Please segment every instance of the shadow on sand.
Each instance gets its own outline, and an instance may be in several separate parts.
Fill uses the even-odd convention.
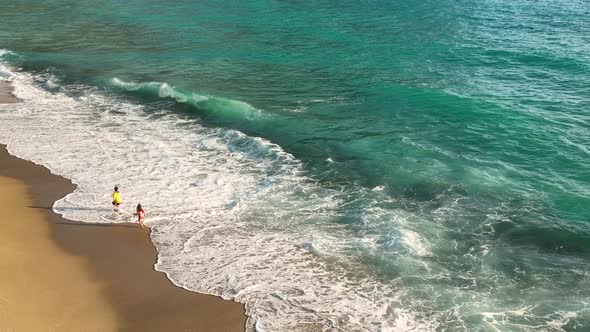
[[[114,223],[90,223],[70,222],[56,222],[56,224],[66,225],[71,226],[80,226],[101,227],[119,227],[142,228],[137,225],[138,224],[132,223],[126,223],[122,224]]]
[[[60,207],[59,210],[68,211],[90,211],[105,212],[112,211],[112,209],[108,208],[95,208],[75,207]],[[28,208],[42,209],[49,210],[53,210],[53,206],[36,206],[32,205],[27,207],[30,207]]]

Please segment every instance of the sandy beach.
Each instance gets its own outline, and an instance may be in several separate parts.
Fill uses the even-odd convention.
[[[101,292],[103,286],[86,269],[84,260],[65,252],[51,239],[51,227],[45,220],[42,210],[30,208],[34,203],[24,183],[13,178],[1,176],[0,181],[0,196],[3,203],[0,207],[0,214],[2,218],[0,236],[0,269],[2,273],[0,277],[0,325],[3,329],[28,330],[43,330],[47,328],[56,330],[66,327],[77,329],[89,327],[96,331],[116,329],[116,316],[108,301]]]
[[[51,207],[54,201],[74,190],[75,186],[68,180],[50,173],[46,168],[10,155],[4,145],[0,145],[0,222],[0,331],[244,331],[246,317],[241,304],[206,295],[191,292],[175,286],[161,273],[153,269],[157,254],[149,238],[149,232],[133,224],[112,225],[81,223],[64,219],[53,213]],[[5,82],[0,82],[0,102],[17,102],[10,92],[10,86]]]
[[[9,82],[1,80],[0,81],[0,104],[13,103],[18,102],[18,99],[13,95],[12,91],[12,87]]]

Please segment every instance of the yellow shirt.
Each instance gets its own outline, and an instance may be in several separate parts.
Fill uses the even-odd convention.
[[[113,202],[117,204],[120,204],[121,203],[121,199],[120,194],[119,192],[114,192],[113,195]]]

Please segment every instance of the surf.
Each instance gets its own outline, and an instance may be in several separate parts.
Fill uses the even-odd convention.
[[[104,212],[89,208],[107,202],[113,184],[123,184],[130,207],[141,201],[150,212],[153,241],[159,252],[157,267],[178,286],[247,303],[250,330],[419,330],[562,331],[589,326],[588,294],[588,162],[584,145],[590,135],[586,113],[589,54],[581,31],[587,31],[585,7],[572,2],[483,2],[460,6],[442,3],[352,3],[244,2],[230,8],[222,4],[178,3],[171,7],[144,1],[117,6],[80,4],[68,7],[68,22],[54,19],[62,6],[51,3],[22,12],[22,6],[1,3],[0,46],[15,52],[1,58],[18,95],[26,102],[0,110],[0,141],[7,143],[11,152],[45,165],[79,184],[79,191],[56,203],[55,210],[76,220],[97,220]]]
[[[167,83],[153,82],[136,83],[123,81],[117,78],[113,78],[110,82],[112,85],[129,92],[155,97],[174,100],[175,102],[192,106],[195,111],[207,117],[214,117],[226,121],[238,121],[255,120],[264,116],[262,111],[242,101],[208,95],[184,90],[171,86]]]

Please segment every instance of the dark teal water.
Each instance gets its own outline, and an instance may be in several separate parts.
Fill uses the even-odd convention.
[[[583,1],[275,1],[223,2],[134,0],[130,1],[17,1],[0,3],[0,48],[14,52],[4,60],[26,72],[57,77],[63,87],[79,84],[93,86],[116,98],[193,118],[210,128],[236,129],[251,137],[263,137],[302,161],[308,176],[327,188],[339,188],[349,195],[337,222],[345,225],[360,238],[373,231],[363,221],[369,205],[419,216],[415,222],[425,226],[420,238],[431,246],[423,261],[442,266],[446,277],[428,279],[428,270],[422,270],[416,282],[398,266],[385,239],[374,254],[358,254],[365,269],[376,278],[418,290],[425,285],[441,292],[440,298],[414,292],[428,310],[446,312],[471,301],[461,294],[462,287],[485,295],[497,315],[477,309],[451,324],[438,317],[436,330],[583,331],[590,329],[590,27],[590,3]],[[367,203],[353,194],[357,188],[382,190],[391,203]],[[445,231],[429,234],[430,224]],[[462,285],[469,278],[476,286]],[[452,297],[444,289],[458,292]]]

